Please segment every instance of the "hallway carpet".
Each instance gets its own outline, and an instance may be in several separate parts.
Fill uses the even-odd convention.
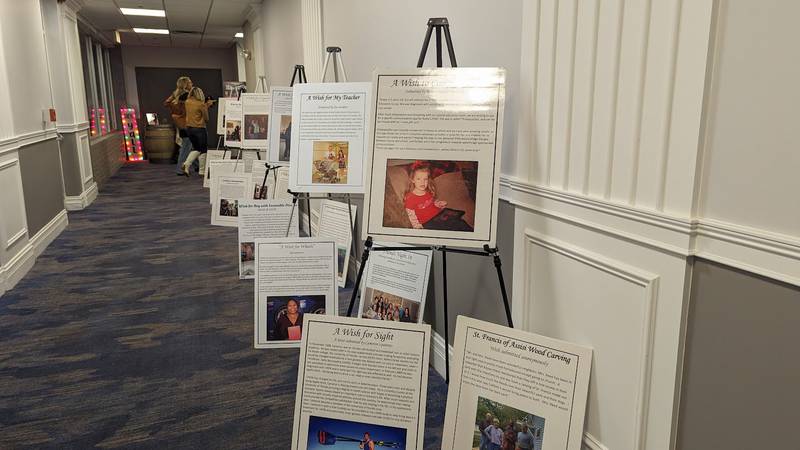
[[[32,271],[13,289],[0,298],[0,449],[32,448],[73,449],[99,448],[184,449],[286,449],[290,448],[298,354],[298,349],[254,350],[253,345],[253,282],[238,280],[236,260],[237,229],[210,226],[207,193],[197,176],[190,180],[175,176],[171,165],[140,164],[124,166],[87,210],[69,214],[69,226],[38,259]],[[447,386],[431,368],[427,408],[425,449],[439,449]],[[340,310],[349,301],[349,291],[340,295]]]

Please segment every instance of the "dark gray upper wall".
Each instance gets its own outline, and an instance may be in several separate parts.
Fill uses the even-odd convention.
[[[19,158],[29,236],[33,237],[37,233],[60,212],[64,209],[64,188],[58,142],[54,139],[41,142],[23,147],[19,149]]]
[[[800,447],[795,430],[800,402],[800,363],[797,346],[800,341],[800,289],[733,268],[698,259],[694,265],[687,328],[686,348],[677,445],[678,450],[724,449],[728,450],[773,449],[787,449]]]
[[[81,178],[80,165],[77,141],[73,135],[76,134],[85,134],[86,130],[76,133],[62,133],[64,138],[59,144],[61,156],[62,172],[64,183],[65,194],[68,196],[78,196],[82,194],[83,190],[83,182]]]

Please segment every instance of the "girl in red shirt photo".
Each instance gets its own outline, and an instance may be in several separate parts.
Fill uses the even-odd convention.
[[[412,227],[416,229],[429,229],[455,231],[473,231],[472,227],[463,220],[464,211],[447,208],[447,202],[437,198],[430,165],[424,161],[417,161],[411,165],[409,173],[409,183],[404,198],[404,206]]]

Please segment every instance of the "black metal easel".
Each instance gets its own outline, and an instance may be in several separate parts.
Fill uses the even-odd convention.
[[[294,86],[296,79],[298,83],[307,83],[307,80],[304,65],[295,65],[293,74],[290,83],[290,87]]]
[[[449,383],[449,340],[447,274],[447,253],[453,253],[477,256],[492,257],[497,274],[504,305],[508,326],[513,328],[513,324],[509,302],[501,266],[501,260],[497,246],[491,249],[488,245],[484,245],[483,250],[475,250],[452,248],[445,246],[387,247],[373,247],[372,237],[368,236],[365,241],[359,270],[357,274],[347,313],[347,317],[351,315],[355,301],[359,294],[359,288],[368,259],[371,251],[412,251],[429,250],[441,252],[442,262],[443,300],[445,339],[446,382]],[[457,65],[447,18],[429,18],[427,25],[427,30],[417,65],[418,69],[423,66],[433,29],[436,29],[436,45],[437,67],[443,67],[442,56],[442,29],[444,33],[451,66],[456,67]]]

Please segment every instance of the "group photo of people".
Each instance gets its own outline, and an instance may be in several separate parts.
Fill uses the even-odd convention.
[[[312,180],[315,183],[332,184],[346,184],[348,181],[348,163],[349,143],[346,141],[315,141],[313,144],[313,163]]]
[[[419,308],[419,303],[372,288],[366,288],[364,294],[364,309],[361,314],[362,318],[414,323],[418,322]]]
[[[238,199],[236,200],[220,199],[220,216],[234,217],[238,217]]]
[[[545,423],[544,418],[520,410],[483,397],[478,397],[472,450],[542,450],[543,434]]]
[[[254,139],[267,139],[268,135],[268,115],[264,114],[256,114],[252,115],[248,114],[244,116],[245,126],[245,139],[251,140]]]

